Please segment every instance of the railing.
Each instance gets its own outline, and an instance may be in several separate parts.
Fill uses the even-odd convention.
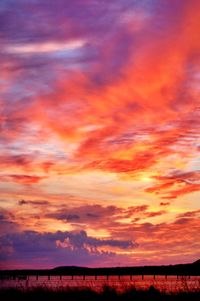
[[[28,279],[34,280],[38,280],[42,278],[46,277],[46,280],[50,281],[56,278],[58,280],[67,280],[71,281],[75,280],[84,281],[90,280],[95,281],[102,281],[100,280],[107,281],[111,280],[120,281],[126,281],[130,282],[137,280],[159,280],[162,278],[163,280],[174,279],[181,279],[186,278],[184,279],[190,280],[192,276],[193,277],[200,277],[200,276],[182,275],[90,275],[86,274],[88,275],[6,275],[0,276],[0,280],[30,280]]]

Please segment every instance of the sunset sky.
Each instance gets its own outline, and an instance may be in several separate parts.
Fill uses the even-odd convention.
[[[183,263],[196,261],[200,256],[200,47],[200,0],[16,0],[0,0],[0,268],[50,268],[61,265],[96,266],[122,266]]]

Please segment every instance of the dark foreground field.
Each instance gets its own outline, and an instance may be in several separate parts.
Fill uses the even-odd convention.
[[[84,289],[70,288],[60,289],[56,291],[54,290],[42,288],[38,288],[26,290],[12,289],[4,289],[0,290],[0,300],[5,301],[13,300],[26,301],[24,300],[33,301],[42,301],[46,300],[53,301],[59,301],[63,300],[70,301],[83,301],[81,300],[90,301],[121,301],[125,300],[130,301],[168,301],[200,301],[200,292],[179,292],[171,294],[162,293],[157,290],[153,287],[150,287],[149,290],[141,291],[143,290],[137,290],[133,288],[120,293],[113,289],[109,287],[104,287],[101,292],[97,292],[90,289]]]

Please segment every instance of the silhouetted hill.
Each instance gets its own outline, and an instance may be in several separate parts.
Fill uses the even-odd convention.
[[[200,260],[197,260],[196,262],[188,264],[165,265],[159,266],[151,266],[129,267],[120,267],[98,268],[79,267],[73,266],[65,266],[57,267],[53,269],[29,270],[0,270],[0,276],[7,275],[15,276],[16,275],[200,275]]]
[[[86,270],[90,271],[92,269],[87,267],[72,266],[59,266],[61,267],[56,267],[51,270],[54,271],[60,271],[68,269],[68,270],[73,271],[77,271],[75,272],[81,271],[81,273],[83,269]]]
[[[199,265],[200,265],[200,259],[196,261],[192,264]]]

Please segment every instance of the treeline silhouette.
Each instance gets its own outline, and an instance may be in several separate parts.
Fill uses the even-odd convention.
[[[188,275],[193,276],[200,275],[200,260],[197,260],[196,262],[188,264],[184,264],[156,266],[151,266],[129,267],[121,267],[99,268],[92,268],[72,266],[65,266],[57,267],[53,269],[42,269],[38,270],[34,269],[10,270],[0,270],[0,277],[4,277],[5,275],[9,276],[26,275],[95,275],[153,275],[178,275],[183,276]]]

